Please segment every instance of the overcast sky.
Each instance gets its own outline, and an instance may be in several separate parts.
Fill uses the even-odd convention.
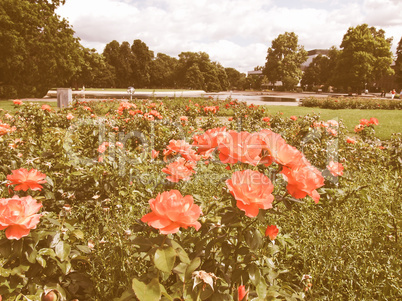
[[[113,40],[121,42],[126,41],[132,44],[135,39],[140,39],[156,54],[160,52],[176,57],[182,52],[187,51],[197,52],[202,51],[208,53],[212,61],[217,61],[225,67],[232,67],[242,72],[252,70],[256,66],[265,64],[267,50],[271,45],[273,39],[286,32],[295,32],[299,38],[299,44],[304,46],[306,50],[328,48],[332,46],[339,47],[345,34],[350,26],[354,27],[363,23],[385,30],[386,37],[393,37],[392,49],[394,53],[397,45],[402,36],[402,0],[66,0],[66,4],[58,9],[57,13],[68,20],[73,27],[83,46],[96,49],[101,54],[105,45]]]

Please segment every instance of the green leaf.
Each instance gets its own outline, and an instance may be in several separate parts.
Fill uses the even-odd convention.
[[[53,259],[56,255],[53,249],[47,248],[43,248],[39,250],[38,255],[46,255],[52,257]]]
[[[53,180],[49,177],[47,175],[46,179],[47,183],[51,186],[53,187],[54,185]]]
[[[8,278],[10,276],[11,272],[11,270],[2,268],[1,266],[0,268],[0,276],[5,277],[3,278]]]
[[[139,246],[139,250],[137,250],[141,252],[145,252],[149,251],[152,248],[153,244],[153,242],[146,238],[142,237],[137,237],[131,242],[135,245],[137,245]]]
[[[135,294],[139,300],[140,301],[156,301],[160,300],[161,294],[161,290],[158,279],[154,277],[148,285],[136,279],[133,279],[132,284],[132,289],[134,290]]]
[[[57,264],[63,273],[65,275],[66,275],[71,271],[71,267],[72,267],[70,262],[66,261],[61,263],[59,262],[57,262]]]
[[[171,247],[165,247],[161,249],[157,249],[154,256],[154,263],[156,267],[160,270],[164,272],[170,273],[173,268],[175,262],[176,256],[177,255],[175,250]]]
[[[80,251],[86,254],[87,254],[91,253],[91,249],[87,246],[83,245],[76,245],[76,248]]]
[[[178,255],[181,262],[188,264],[190,264],[190,260],[187,254],[183,248],[176,242],[172,240],[171,243],[172,247],[176,250],[177,254]]]
[[[186,272],[188,265],[188,264],[181,262],[175,268],[174,266],[173,272],[178,275],[178,276],[182,282],[185,282],[185,278]]]
[[[24,265],[22,264],[12,269],[11,274],[12,275],[22,275],[29,270],[31,266],[29,265]]]
[[[260,280],[260,271],[258,267],[256,265],[252,264],[253,265],[248,266],[248,269],[249,277],[253,285],[257,286],[259,284]]]
[[[38,255],[37,257],[36,255],[36,260],[44,269],[46,266],[46,261],[42,256]]]
[[[25,254],[27,259],[30,263],[34,264],[36,261],[37,252],[34,248],[34,250],[30,250],[32,251],[28,253],[26,250]]]
[[[192,273],[198,268],[201,263],[201,259],[199,257],[195,257],[191,262],[189,266],[188,266],[186,270],[185,279],[187,279],[191,278]]]
[[[72,232],[72,233],[76,238],[81,240],[84,239],[84,235],[83,231],[77,229]]]
[[[257,229],[255,229],[253,235],[253,240],[251,241],[250,248],[255,251],[256,250],[260,248],[263,242],[261,232]]]
[[[259,297],[263,299],[263,301],[267,293],[267,286],[265,282],[266,281],[261,281],[256,287],[256,292],[258,296]]]
[[[71,246],[68,244],[62,241],[61,241],[56,245],[55,249],[56,255],[62,261],[66,260],[68,257],[71,251]]]

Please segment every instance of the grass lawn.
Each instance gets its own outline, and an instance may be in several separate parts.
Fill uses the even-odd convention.
[[[0,100],[0,109],[3,109],[12,112],[16,111],[16,109],[14,105],[12,100]],[[57,102],[55,101],[50,102],[42,101],[40,103],[41,105],[46,104],[50,105],[51,107],[55,109],[59,107],[57,107]]]
[[[323,120],[328,120],[332,119],[337,120],[342,120],[349,131],[353,133],[354,127],[358,124],[360,119],[369,119],[373,116],[379,120],[379,125],[375,127],[377,137],[383,140],[390,139],[392,133],[402,132],[402,110],[371,110],[349,109],[345,109],[335,110],[305,107],[281,106],[267,106],[269,113],[274,115],[278,112],[283,112],[283,116],[289,117],[293,115],[298,116],[303,116],[313,112],[319,114]]]

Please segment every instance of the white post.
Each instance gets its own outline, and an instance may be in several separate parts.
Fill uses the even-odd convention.
[[[60,108],[69,107],[72,101],[72,90],[69,88],[58,88],[57,91],[57,106]]]

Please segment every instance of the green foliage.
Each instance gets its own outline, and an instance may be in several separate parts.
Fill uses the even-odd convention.
[[[301,65],[307,58],[307,52],[305,51],[303,46],[298,45],[298,36],[293,32],[290,33],[286,32],[284,34],[280,34],[276,39],[272,41],[272,47],[268,48],[268,53],[264,70],[264,73],[268,78],[271,83],[275,83],[277,81],[282,81],[286,90],[291,90],[295,87],[302,77]]]
[[[400,83],[396,85],[400,88],[402,88],[402,36],[398,44],[396,51],[395,71],[396,79],[396,83]]]
[[[66,20],[61,20],[55,12],[55,10],[61,1],[53,1],[3,0],[0,6],[0,98],[25,97],[43,97],[50,88],[56,86],[60,87],[67,84],[69,80],[74,74],[79,63],[80,55],[80,46],[77,39],[73,36],[74,32],[69,25]]]
[[[98,54],[95,49],[91,49],[80,47],[81,52],[81,56],[79,64],[76,72],[71,80],[71,86],[75,88],[86,86],[94,86],[99,88],[104,87],[109,87],[115,85],[113,72],[114,68],[108,64],[105,60],[103,56]]]
[[[385,32],[381,29],[378,30],[373,27],[369,27],[366,23],[355,27],[350,27],[344,37],[340,46],[342,49],[338,57],[336,69],[336,77],[335,82],[344,87],[351,87],[353,91],[359,92],[363,90],[366,84],[375,81],[385,75],[390,75],[394,73],[391,67],[392,59],[391,45],[392,39],[385,39]]]
[[[224,68],[220,64],[212,62],[211,61],[208,54],[204,52],[194,53],[196,52],[183,52],[179,54],[178,66],[177,64],[176,75],[178,85],[185,88],[196,89],[200,89],[208,91],[219,91],[226,90],[228,86],[227,76]]]
[[[189,99],[133,100],[129,109],[117,110],[122,106],[118,101],[76,102],[72,108],[49,112],[42,110],[40,104],[25,104],[18,106],[11,117],[6,117],[6,112],[0,111],[0,119],[16,129],[0,137],[0,198],[9,198],[6,175],[21,167],[37,169],[47,174],[47,181],[42,190],[25,192],[43,203],[43,215],[36,229],[32,229],[27,237],[11,241],[4,238],[0,241],[0,292],[6,300],[34,299],[39,300],[44,291],[55,290],[62,300],[176,300],[236,300],[238,287],[244,284],[249,291],[249,300],[356,300],[383,299],[396,300],[401,293],[401,257],[400,253],[401,219],[400,151],[402,147],[400,135],[394,135],[389,144],[370,136],[356,137],[356,144],[346,143],[347,131],[341,119],[338,126],[325,126],[325,119],[316,114],[303,115],[294,120],[261,106],[249,106],[235,100]],[[236,201],[228,191],[225,182],[235,170],[245,169],[245,164],[232,164],[230,171],[215,157],[200,160],[190,181],[174,183],[168,181],[161,169],[167,165],[163,152],[171,139],[192,141],[192,136],[208,129],[226,125],[228,129],[253,132],[268,129],[280,134],[287,142],[301,151],[312,164],[321,170],[326,179],[324,187],[319,189],[321,199],[319,204],[312,204],[310,199],[294,199],[286,193],[286,181],[280,174],[280,165],[248,167],[271,177],[275,187],[273,208],[261,211],[256,218],[250,218],[236,207]],[[183,229],[175,234],[163,235],[139,220],[149,211],[148,201],[158,194],[175,188],[185,195],[192,195],[196,204],[202,208],[203,215],[199,219],[201,229]],[[326,168],[329,160],[336,160],[345,166],[344,175],[335,179]],[[268,224],[277,224],[280,230],[274,244],[264,233]],[[157,111],[163,119],[149,117],[152,111]],[[98,149],[104,142],[110,142],[105,151]],[[161,152],[156,158],[151,157],[151,149]],[[218,106],[216,114],[203,109]],[[270,117],[269,122],[263,121],[262,117]],[[68,112],[75,117],[67,120]]]
[[[225,68],[225,71],[227,75],[229,84],[228,87],[231,90],[242,90],[246,88],[246,76],[244,73],[240,73],[240,72],[233,68]]]
[[[302,87],[306,86],[311,87],[324,85],[328,84],[330,73],[328,71],[330,67],[330,59],[326,56],[319,54],[318,56],[314,57],[311,63],[307,68],[304,73],[301,82]]]
[[[150,85],[156,88],[160,88],[175,87],[175,72],[177,65],[177,59],[161,53],[158,53],[155,59],[151,61],[150,70]]]
[[[382,99],[360,98],[356,97],[338,98],[329,97],[323,98],[310,97],[303,99],[301,105],[305,107],[316,107],[320,108],[337,110],[338,109],[360,109],[383,110],[402,110],[402,101],[397,99]]]

